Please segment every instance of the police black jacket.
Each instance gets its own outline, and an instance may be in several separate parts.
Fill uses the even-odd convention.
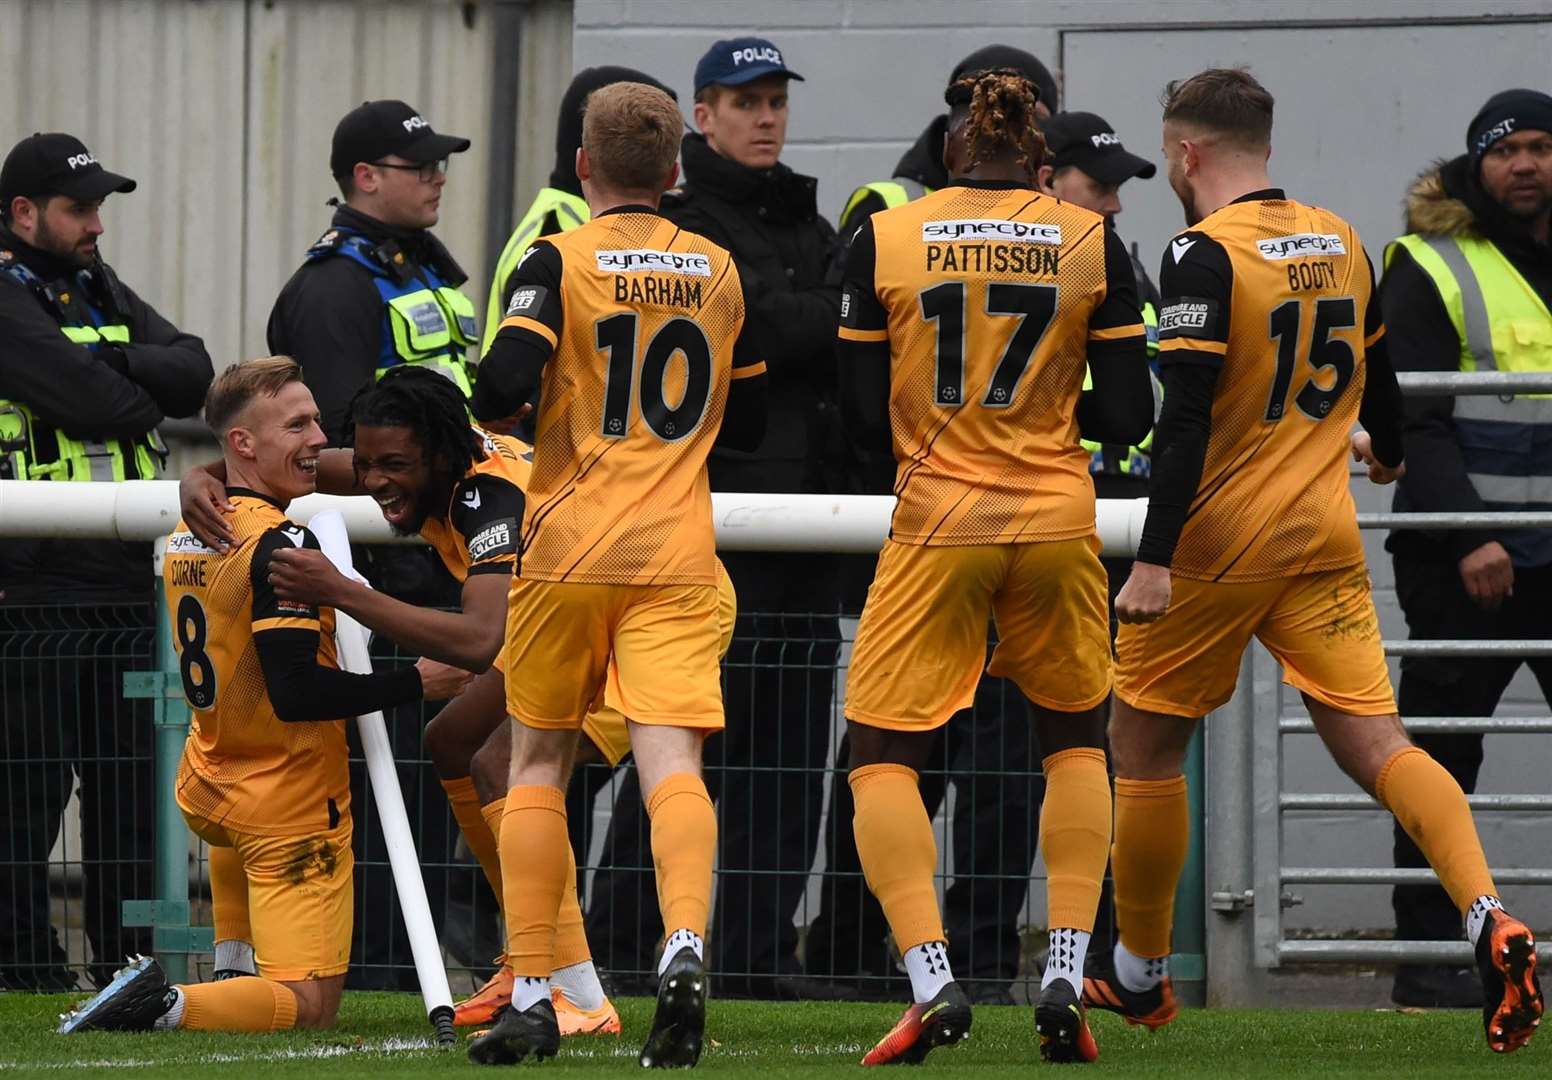
[[[0,400],[24,403],[39,421],[80,439],[107,440],[138,437],[155,428],[165,417],[189,417],[198,412],[213,376],[212,362],[200,338],[180,331],[114,276],[109,268],[99,263],[91,273],[96,306],[115,315],[130,329],[131,343],[93,349],[70,342],[35,294],[8,274],[0,273]],[[29,540],[0,541],[0,602],[56,602],[60,599],[121,598],[126,592],[147,593],[153,588],[149,544],[73,540]],[[27,245],[7,229],[0,227],[0,248],[45,282],[76,278],[79,267]]]
[[[1471,229],[1495,244],[1541,299],[1552,307],[1552,245],[1539,244],[1484,192],[1463,156],[1432,166],[1414,181],[1406,198],[1406,232],[1451,237]],[[1466,474],[1454,428],[1452,396],[1406,396],[1404,400],[1404,438],[1407,472],[1397,483],[1393,509],[1398,512],[1481,511],[1485,506]],[[1392,253],[1380,287],[1390,356],[1397,371],[1459,371],[1460,341],[1432,280],[1402,247]],[[1396,530],[1386,542],[1387,549],[1397,554],[1455,562],[1496,537],[1492,531],[1470,530],[1434,531]]]
[[[322,416],[322,426],[332,445],[338,446],[347,408],[355,394],[374,380],[381,353],[385,320],[385,306],[369,272],[350,258],[336,257],[304,262],[282,289],[270,314],[266,335],[271,353],[290,356],[299,363]],[[359,233],[375,244],[394,240],[409,261],[433,267],[454,286],[461,285],[468,277],[440,241],[429,230],[396,228],[346,206],[338,207],[329,227]]]
[[[770,374],[767,434],[756,452],[715,449],[707,465],[712,489],[726,491],[816,492],[845,489],[845,453],[835,401],[834,345],[839,318],[840,290],[838,282],[827,280],[835,232],[817,210],[815,180],[780,164],[769,170],[753,170],[716,154],[699,134],[686,135],[682,149],[684,185],[663,197],[662,213],[676,224],[711,239],[731,252],[754,305],[747,314]]]

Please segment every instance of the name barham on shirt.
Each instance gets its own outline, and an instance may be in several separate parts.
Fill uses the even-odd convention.
[[[703,285],[713,274],[711,258],[703,254],[645,249],[596,251],[598,271],[614,275],[614,300],[620,303],[698,309],[702,306]]]
[[[930,272],[1007,273],[1054,276],[1058,271],[1062,235],[1060,225],[1002,219],[962,219],[923,222],[921,238],[925,246],[926,269]]]

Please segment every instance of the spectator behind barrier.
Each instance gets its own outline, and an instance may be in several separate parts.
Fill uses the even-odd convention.
[[[1386,248],[1381,294],[1391,353],[1397,370],[1442,372],[1491,370],[1552,372],[1552,250],[1548,236],[1552,207],[1552,97],[1531,90],[1509,90],[1491,97],[1467,128],[1467,153],[1429,168],[1411,186],[1406,199],[1407,234]],[[1409,469],[1398,485],[1393,508],[1400,513],[1552,509],[1552,416],[1547,398],[1431,395],[1405,398],[1405,451]],[[1395,530],[1386,543],[1394,562],[1396,589],[1412,638],[1534,639],[1552,637],[1552,530],[1461,530],[1442,532]],[[1402,716],[1491,716],[1522,661],[1512,658],[1403,658],[1398,701]],[[1461,934],[1454,907],[1438,884],[1396,886],[1393,893],[1398,939],[1455,941]],[[1469,973],[1444,966],[1408,966],[1397,969],[1392,998],[1402,1006],[1480,1006],[1481,990]],[[1480,733],[1417,733],[1414,740],[1438,760],[1468,793],[1475,790],[1484,753]],[[1396,826],[1395,857],[1397,867],[1427,866],[1415,844]],[[1552,701],[1552,658],[1525,660]]]

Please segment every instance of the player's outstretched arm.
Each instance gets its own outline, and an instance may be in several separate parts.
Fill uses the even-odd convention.
[[[235,509],[226,497],[226,466],[223,460],[192,467],[179,482],[180,513],[194,535],[206,546],[225,553],[236,540],[226,517]],[[353,450],[348,449],[326,449],[320,452],[317,474],[317,490],[325,494],[350,495],[366,493],[356,483],[353,465]]]
[[[385,635],[410,650],[474,674],[489,669],[503,642],[509,570],[500,574],[471,574],[463,584],[461,612],[449,612],[408,604],[343,576],[320,551],[293,548],[275,551],[270,560],[269,580],[277,596],[284,601],[345,611],[374,632]]]

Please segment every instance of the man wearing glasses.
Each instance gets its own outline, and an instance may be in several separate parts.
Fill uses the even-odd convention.
[[[333,134],[330,168],[342,196],[328,230],[306,253],[304,262],[279,294],[266,329],[270,351],[297,359],[322,415],[322,426],[332,445],[339,445],[340,427],[353,394],[389,369],[404,364],[428,366],[449,377],[468,395],[471,381],[464,353],[478,339],[472,303],[458,290],[468,276],[429,229],[436,224],[450,155],[468,150],[470,140],[436,133],[418,111],[398,100],[366,101],[341,119]]]
[[[367,101],[346,114],[334,129],[329,166],[340,193],[333,219],[277,297],[266,329],[270,352],[298,360],[321,415],[321,424],[331,446],[339,446],[349,406],[356,393],[396,366],[421,366],[445,375],[468,396],[472,377],[465,353],[478,339],[473,303],[458,290],[468,276],[429,229],[437,224],[449,157],[469,149],[469,139],[436,133],[420,112],[400,100]],[[380,898],[394,894],[380,831],[361,828],[353,837],[358,879],[349,989],[415,989],[413,973],[391,967],[410,954],[402,925]],[[355,547],[356,566],[379,591],[404,602],[424,606],[458,607],[461,589],[430,548]],[[427,885],[439,922],[451,887],[446,868],[456,838],[439,826],[419,839],[428,864]],[[445,822],[440,787],[427,771],[404,792],[412,820]],[[418,746],[423,720],[420,704],[391,709],[386,718],[394,745]],[[358,762],[351,767],[353,799],[366,806],[364,770]],[[484,960],[490,953],[478,945],[458,953],[463,960]],[[487,936],[494,940],[494,897],[479,905],[489,911]]]

